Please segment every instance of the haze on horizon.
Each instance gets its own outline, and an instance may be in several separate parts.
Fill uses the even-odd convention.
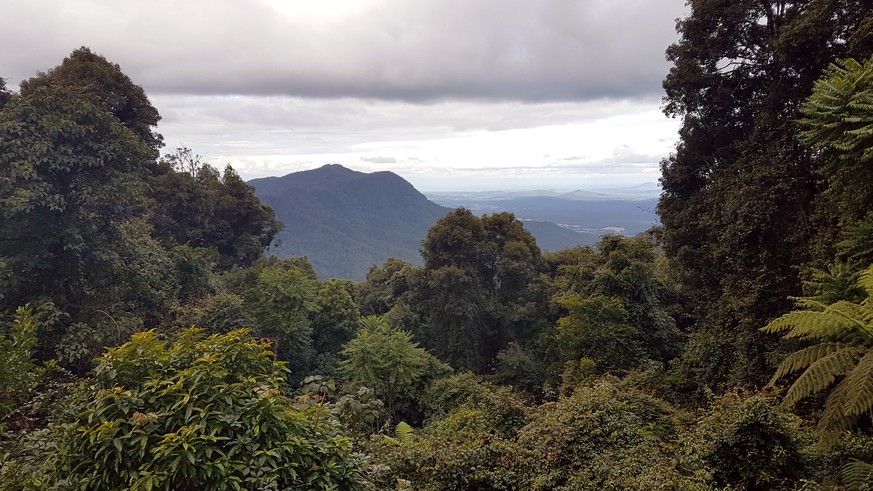
[[[53,67],[80,45],[108,57],[145,90],[164,118],[159,126],[168,150],[186,145],[220,168],[229,162],[245,179],[289,173],[335,163],[364,172],[391,170],[425,191],[553,189],[591,189],[628,186],[659,180],[659,163],[675,146],[679,123],[660,114],[661,82],[669,68],[663,52],[676,38],[675,19],[685,14],[684,0],[478,0],[421,0],[414,2],[393,0],[224,0],[108,2],[104,0],[32,0],[7,4],[0,22],[0,39],[9,49],[0,52],[0,73],[14,89],[21,80]]]

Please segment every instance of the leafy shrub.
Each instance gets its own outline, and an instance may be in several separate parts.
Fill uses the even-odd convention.
[[[95,392],[79,395],[88,402],[77,418],[56,432],[58,450],[49,463],[56,489],[99,490],[118,489],[213,490],[360,489],[358,465],[350,458],[348,441],[332,433],[327,415],[317,406],[308,411],[297,411],[282,393],[285,376],[284,364],[274,361],[269,344],[251,339],[245,329],[207,337],[201,329],[185,329],[172,344],[161,340],[153,331],[135,334],[130,342],[110,350],[97,362]]]

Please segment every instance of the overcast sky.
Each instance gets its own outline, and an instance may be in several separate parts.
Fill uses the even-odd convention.
[[[158,126],[168,148],[188,146],[219,168],[230,162],[244,178],[279,175],[335,162],[360,171],[392,170],[425,191],[492,189],[588,189],[658,181],[658,162],[674,148],[679,123],[661,115],[661,82],[669,68],[663,50],[678,39],[674,21],[686,12],[682,0],[4,0],[0,25],[0,74],[15,88],[20,80],[55,66],[76,47],[87,46],[116,63],[145,90],[164,118]]]

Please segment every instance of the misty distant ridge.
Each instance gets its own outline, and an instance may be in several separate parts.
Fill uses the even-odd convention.
[[[423,192],[426,196],[435,201],[460,198],[493,199],[500,200],[527,197],[551,197],[575,200],[616,200],[639,199],[651,199],[658,198],[662,191],[659,185],[653,182],[647,182],[635,186],[565,190],[550,190],[546,189],[505,191],[501,190],[477,191],[445,191]]]
[[[653,199],[638,196],[578,190],[574,191],[481,192],[431,193],[427,197],[397,174],[387,171],[363,173],[335,164],[277,177],[260,178],[249,181],[261,201],[273,208],[284,225],[271,252],[281,257],[307,256],[320,276],[362,280],[371,265],[381,264],[389,257],[398,257],[414,264],[421,264],[419,248],[430,227],[453,208],[466,207],[479,214],[507,211],[515,213],[534,237],[542,250],[554,251],[573,246],[594,243],[605,233],[633,234],[646,229],[656,222]],[[639,193],[650,192],[655,184],[648,183],[631,189],[639,188]]]

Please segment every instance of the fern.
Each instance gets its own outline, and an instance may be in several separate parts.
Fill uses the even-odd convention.
[[[873,464],[868,463],[855,460],[845,465],[841,470],[840,477],[843,482],[849,490],[854,490],[863,489],[873,482]]]
[[[787,375],[808,367],[823,357],[846,347],[846,345],[841,343],[822,343],[820,344],[805,348],[787,356],[780,364],[776,372],[773,376],[770,382],[771,387],[779,379]]]
[[[400,441],[400,442],[405,443],[411,441],[414,434],[414,429],[407,422],[401,421],[396,425],[395,430],[395,434]]]
[[[838,301],[830,305],[808,298],[799,300],[798,304],[806,309],[793,311],[778,318],[761,329],[766,332],[781,333],[783,337],[811,341],[816,343],[787,356],[780,364],[771,380],[770,385],[791,374],[803,371],[789,387],[783,401],[783,405],[790,406],[809,396],[830,388],[817,429],[821,443],[828,447],[836,442],[840,434],[853,426],[860,416],[873,411],[873,298],[873,266],[870,266],[857,280],[858,287],[867,295],[861,302]]]

